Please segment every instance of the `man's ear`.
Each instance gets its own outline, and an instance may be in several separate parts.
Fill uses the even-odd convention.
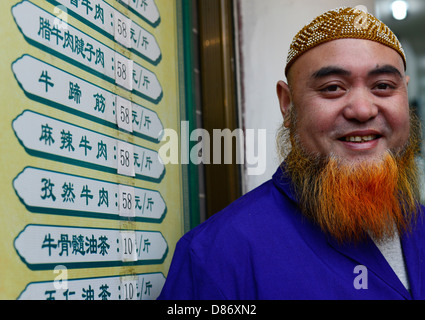
[[[291,119],[290,118],[290,109],[292,101],[290,89],[288,85],[288,84],[283,81],[279,81],[277,84],[277,88],[276,88],[279,101],[280,107],[281,112],[284,119],[284,125],[285,127],[289,127]]]

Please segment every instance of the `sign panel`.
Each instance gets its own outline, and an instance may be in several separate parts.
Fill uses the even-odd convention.
[[[160,133],[164,129],[157,113],[109,91],[99,87],[94,84],[72,75],[49,64],[28,55],[24,55],[12,64],[12,68],[15,77],[21,87],[27,96],[36,101],[40,101],[47,105],[60,109],[74,113],[114,128],[117,125],[127,131],[132,132],[137,136],[144,137],[159,142]],[[124,105],[130,105],[123,111],[121,107]],[[125,124],[125,127],[120,126],[121,122]]]
[[[162,88],[155,74],[133,61],[82,31],[62,21],[61,27],[64,31],[55,26],[55,16],[35,5],[28,0],[24,0],[12,8],[12,13],[18,27],[28,42],[65,60],[69,60],[107,80],[120,85],[130,91],[154,102],[159,102],[162,97]],[[46,74],[44,78],[46,82],[49,80]]]
[[[35,283],[30,283],[19,296],[19,300],[39,300],[42,298],[46,300],[154,300],[160,295],[160,290],[165,282],[165,277],[160,273],[154,273],[152,274],[144,274],[127,276],[86,279],[80,279],[65,281],[61,279],[55,281]],[[64,273],[64,269],[58,268],[56,270],[58,274]]]
[[[101,216],[110,219],[118,219],[122,216],[134,217],[138,221],[146,221],[158,223],[163,219],[166,212],[166,204],[159,191],[145,189],[97,180],[56,172],[27,167],[14,179],[13,184],[16,193],[28,210],[35,212],[65,215],[76,215],[88,217],[94,217]]]
[[[116,266],[128,262],[135,264],[156,264],[162,262],[168,250],[167,243],[160,232],[138,231],[73,227],[27,225],[14,241],[15,249],[22,260],[32,269],[51,269],[58,265],[63,265],[68,268],[82,268]]]
[[[161,136],[165,128],[180,132],[181,112],[185,107],[183,89],[180,2],[165,0],[95,0],[85,1],[51,0],[0,0],[0,33],[3,41],[0,51],[0,94],[2,101],[0,160],[0,200],[2,204],[0,242],[0,299],[95,300],[149,300],[157,298],[165,281],[176,243],[186,230],[184,185],[187,180],[181,165],[164,164],[158,153],[162,145]]]

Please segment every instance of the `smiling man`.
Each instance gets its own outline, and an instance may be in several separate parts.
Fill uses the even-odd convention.
[[[406,59],[398,39],[383,23],[371,15],[353,8],[339,8],[325,13],[315,19],[295,36],[290,48],[285,71],[288,82],[278,81],[277,92],[284,121],[278,136],[278,146],[284,160],[272,179],[240,199],[182,238],[178,246],[160,299],[425,299],[425,233],[422,207],[419,203],[417,173],[415,159],[420,139],[418,121],[409,109],[407,89],[409,78],[405,75]]]

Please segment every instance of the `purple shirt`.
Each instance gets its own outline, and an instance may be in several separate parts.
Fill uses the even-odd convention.
[[[410,285],[410,293],[403,285],[372,240],[356,245],[339,245],[303,216],[299,210],[288,180],[279,167],[272,179],[239,199],[188,233],[178,242],[166,282],[159,299],[172,300],[216,300],[327,299],[425,299],[425,230],[423,222],[424,209],[422,206],[418,222],[412,233],[401,237],[401,241]],[[360,289],[358,276],[362,279]]]

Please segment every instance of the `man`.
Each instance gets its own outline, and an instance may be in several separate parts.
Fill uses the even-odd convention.
[[[405,75],[406,58],[398,40],[388,27],[371,15],[353,8],[340,8],[325,13],[314,20],[297,34],[290,48],[285,72],[289,83],[279,82],[276,86],[284,123],[279,135],[278,144],[285,159],[271,180],[249,193],[184,236],[178,244],[160,299],[425,299],[425,232],[422,207],[418,203],[417,171],[414,160],[419,140],[418,122],[409,110],[407,88],[409,78]]]

